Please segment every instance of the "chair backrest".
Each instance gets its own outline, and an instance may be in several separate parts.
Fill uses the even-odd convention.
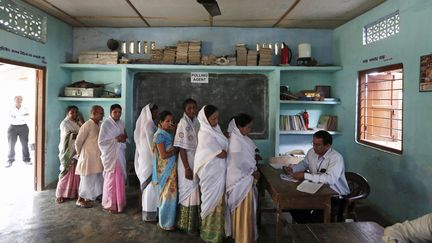
[[[357,173],[353,172],[345,172],[345,176],[347,180],[349,188],[350,188],[350,194],[346,196],[347,201],[352,201],[366,198],[369,195],[370,191],[370,187],[367,181],[364,177]]]

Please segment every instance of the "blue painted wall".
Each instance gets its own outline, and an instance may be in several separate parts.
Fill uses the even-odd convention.
[[[339,125],[343,133],[335,142],[335,146],[344,155],[348,170],[359,172],[367,178],[372,188],[372,192],[369,198],[371,202],[392,220],[400,221],[406,219],[414,218],[432,212],[432,153],[431,149],[432,139],[430,125],[432,105],[432,93],[418,91],[419,83],[419,64],[420,56],[432,53],[432,35],[430,29],[430,24],[432,13],[432,1],[418,0],[405,1],[401,0],[388,0],[383,4],[342,26],[335,30],[333,36],[333,44],[335,63],[343,66],[343,70],[336,73],[335,96],[341,98],[343,104],[336,109],[340,120]],[[391,154],[355,143],[357,71],[387,65],[403,62],[404,71],[403,155]],[[362,44],[362,28],[367,24],[397,10],[400,12],[400,33],[386,39],[364,46]],[[384,55],[392,60],[362,63],[363,59],[379,56]]]
[[[46,139],[45,162],[45,183],[46,185],[56,180],[59,172],[58,150],[59,136],[59,123],[64,117],[65,103],[56,101],[59,92],[64,85],[64,81],[68,79],[64,71],[60,70],[58,65],[71,58],[72,54],[72,43],[73,39],[72,32],[72,27],[50,16],[47,16],[47,28],[48,36],[45,44],[34,41],[11,33],[0,29],[0,46],[32,54],[45,57],[46,64],[40,59],[10,52],[3,49],[0,52],[0,58],[23,62],[40,66],[44,66],[47,68],[46,85],[46,124],[45,135]],[[28,8],[42,15],[46,14],[28,5],[22,4]]]
[[[312,56],[316,58],[320,64],[332,64],[332,30],[312,29],[252,28],[204,27],[185,27],[183,28],[74,28],[74,60],[78,59],[79,52],[91,50],[109,51],[106,45],[108,39],[113,38],[117,40],[132,41],[155,41],[157,48],[162,48],[166,46],[175,46],[178,40],[202,40],[202,54],[205,55],[213,54],[218,56],[234,54],[235,46],[238,43],[245,43],[251,49],[256,49],[256,43],[267,43],[284,42],[293,50],[293,57],[297,57],[297,47],[299,43],[306,42],[311,44],[312,48]],[[132,56],[135,58],[149,57],[149,55],[140,54]],[[293,58],[293,64],[297,58]],[[278,63],[279,59],[274,62]]]

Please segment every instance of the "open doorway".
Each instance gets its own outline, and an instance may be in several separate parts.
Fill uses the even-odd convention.
[[[3,93],[0,97],[0,108],[3,112],[4,119],[0,119],[0,194],[6,195],[19,198],[20,195],[31,195],[34,190],[42,190],[44,185],[44,135],[43,131],[44,123],[44,112],[45,68],[38,66],[1,59],[0,60],[0,81]],[[21,106],[18,105],[21,98],[22,100]],[[15,147],[11,146],[15,143]]]

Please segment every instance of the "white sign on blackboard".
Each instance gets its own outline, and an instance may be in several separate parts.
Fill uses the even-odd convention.
[[[207,83],[209,82],[208,77],[209,77],[208,73],[204,72],[191,72],[191,83]]]

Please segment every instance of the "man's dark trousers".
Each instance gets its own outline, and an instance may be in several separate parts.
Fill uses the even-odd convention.
[[[21,144],[23,157],[23,161],[26,162],[30,162],[30,157],[28,145],[28,140],[29,130],[28,125],[24,124],[22,125],[10,125],[8,129],[8,139],[9,149],[8,158],[8,162],[12,163],[15,159],[15,147],[17,140],[18,136],[19,137]]]

